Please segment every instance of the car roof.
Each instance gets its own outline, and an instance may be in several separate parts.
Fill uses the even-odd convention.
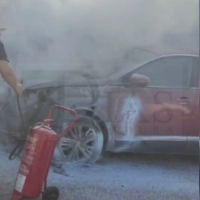
[[[167,55],[176,55],[180,54],[185,55],[199,55],[199,49],[197,49],[183,48],[174,50],[168,49],[167,49],[157,46],[158,47],[154,46],[143,45],[145,46],[141,46],[136,49],[139,49],[145,51],[147,51],[153,53],[158,56]]]
[[[199,58],[199,55],[197,54],[163,54],[165,55],[157,56],[157,57],[141,63],[134,66],[131,65],[131,66],[126,67],[122,70],[114,74],[110,77],[110,80],[114,80],[127,73],[131,71],[132,70],[136,69],[151,62],[164,58],[173,57],[192,57]]]

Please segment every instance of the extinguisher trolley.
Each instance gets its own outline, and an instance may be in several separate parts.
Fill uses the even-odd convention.
[[[57,105],[52,105],[48,113],[48,118],[43,121],[42,123],[38,123],[34,126],[30,128],[30,129],[24,149],[18,174],[16,180],[15,186],[12,195],[11,200],[15,200],[32,199],[40,197],[42,192],[42,200],[58,200],[59,196],[59,192],[58,188],[54,187],[47,187],[47,178],[49,171],[53,155],[56,145],[68,132],[74,125],[78,117],[77,112],[68,108]],[[74,114],[74,118],[61,135],[58,138],[56,133],[52,129],[52,123],[53,119],[51,119],[52,111],[55,109],[60,109]]]

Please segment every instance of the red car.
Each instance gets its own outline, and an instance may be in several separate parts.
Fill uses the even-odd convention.
[[[43,104],[47,98],[44,98],[49,88],[53,89],[50,98],[49,104],[45,103],[47,109],[50,104],[56,103],[68,106],[77,110],[79,114],[79,119],[76,125],[66,137],[60,143],[58,147],[59,151],[65,160],[76,162],[93,162],[99,159],[103,151],[120,152],[153,153],[194,154],[199,155],[199,55],[167,55],[152,60],[137,67],[131,67],[127,69],[123,69],[118,73],[105,80],[96,81],[89,76],[84,77],[90,82],[86,84],[79,83],[75,81],[70,86],[66,86],[62,81],[54,85],[53,83],[41,84],[27,88],[25,94],[35,93],[40,100],[32,103],[33,106],[27,103],[24,108],[27,114],[26,120],[30,118],[30,114],[34,113],[35,105],[43,99]],[[54,125],[55,130],[59,132],[66,126],[68,119],[63,113],[57,113],[55,119],[57,119]],[[40,114],[35,121],[42,120],[44,115]]]

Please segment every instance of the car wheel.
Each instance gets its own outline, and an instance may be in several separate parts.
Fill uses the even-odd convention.
[[[97,122],[95,122],[92,118],[84,116],[80,116],[78,120],[75,125],[64,138],[60,141],[58,146],[59,150],[66,161],[74,163],[93,163],[97,161],[100,157],[103,149],[103,145],[104,141],[103,134],[101,129]]]
[[[58,200],[59,196],[59,189],[56,187],[50,187],[46,188],[47,189],[43,192],[42,196],[42,200]]]

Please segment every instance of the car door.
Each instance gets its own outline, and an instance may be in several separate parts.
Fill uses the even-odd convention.
[[[191,86],[192,88],[195,92],[195,102],[193,108],[192,116],[191,121],[191,128],[187,135],[187,145],[186,152],[188,152],[191,154],[199,155],[199,125],[200,121],[199,110],[199,73],[199,57],[195,57],[194,60],[194,72],[193,77],[191,82]]]
[[[190,87],[191,74],[193,70],[193,59],[189,56],[167,56],[152,61],[125,75],[122,79],[122,83],[119,94],[116,118],[117,134],[118,137],[126,136],[131,137],[140,136],[145,137],[149,136],[164,137],[178,137],[180,139],[186,139],[186,134],[188,133],[190,125],[190,121],[189,121],[191,114],[182,113],[182,109],[188,110],[187,112],[192,110],[195,99],[195,92]],[[142,88],[136,88],[126,87],[130,85],[128,81],[133,73],[135,73],[147,76],[150,80],[148,87]],[[168,103],[169,107],[166,109],[162,109],[163,103]]]
[[[185,123],[185,121],[183,125],[185,132],[185,133],[188,137],[189,138],[194,138],[194,137],[199,139],[199,125],[200,121],[199,112],[199,57],[195,56],[193,60],[194,66],[194,68],[192,76],[190,85],[191,87],[191,91],[193,91],[195,96],[195,100],[191,103],[193,103],[191,113],[192,114],[187,116],[190,117],[188,120],[190,123]],[[186,126],[187,124],[187,128]]]

